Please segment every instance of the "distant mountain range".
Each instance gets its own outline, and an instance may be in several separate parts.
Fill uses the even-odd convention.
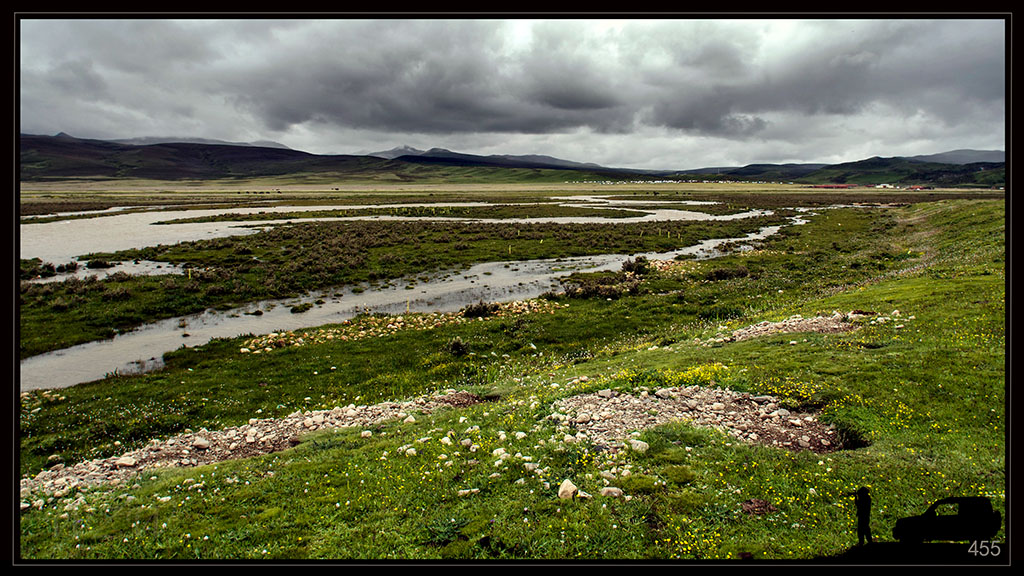
[[[946,186],[973,186],[996,187],[1005,185],[1005,155],[1003,151],[956,150],[937,154],[909,157],[879,158],[836,164],[753,164],[745,166],[662,171],[615,168],[539,155],[471,155],[434,147],[425,151],[406,146],[364,155],[314,155],[271,142],[238,143],[194,138],[141,138],[113,141],[81,139],[62,133],[56,136],[20,135],[20,175],[22,181],[79,178],[132,178],[174,180],[191,179],[248,178],[291,175],[315,175],[349,179],[410,182],[453,178],[526,181],[539,181],[647,179],[783,181],[812,184],[833,183],[866,185],[883,183]]]
[[[110,140],[110,142],[139,146],[148,145],[170,143],[186,143],[257,147],[289,149],[289,147],[277,142],[265,140],[250,142],[231,142],[213,139],[182,137],[139,137],[135,138]],[[69,138],[74,138],[61,132],[58,137],[62,135]]]
[[[425,151],[404,145],[385,151],[371,153],[367,155],[388,159],[401,159],[406,161],[434,163],[446,161],[471,162],[481,165],[490,165],[506,167],[537,167],[612,170],[624,170],[605,167],[592,163],[580,163],[543,155],[492,155],[486,156],[458,153],[442,148],[435,148]]]

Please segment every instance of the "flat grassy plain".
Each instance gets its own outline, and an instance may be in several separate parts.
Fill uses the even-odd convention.
[[[161,371],[20,396],[20,472],[34,476],[54,453],[66,463],[113,455],[191,429],[229,427],[260,417],[397,399],[453,388],[476,392],[489,402],[376,425],[368,439],[355,429],[316,433],[286,452],[195,468],[146,471],[135,484],[79,489],[88,506],[65,511],[60,500],[21,513],[20,554],[27,559],[445,559],[719,560],[741,558],[803,560],[841,556],[856,543],[856,513],[850,492],[869,485],[874,499],[872,526],[876,539],[886,541],[897,518],[921,513],[932,502],[946,495],[986,495],[1006,519],[1005,208],[1003,200],[974,199],[950,195],[887,197],[899,206],[818,210],[804,225],[788,227],[755,250],[648,272],[638,278],[605,273],[601,284],[622,289],[547,297],[562,306],[553,313],[496,318],[355,340],[310,343],[257,355],[240,353],[248,338],[223,339],[167,354]],[[560,441],[573,428],[549,418],[558,399],[603,389],[635,394],[682,382],[778,396],[790,408],[812,410],[842,433],[846,448],[822,455],[744,444],[719,431],[678,423],[635,430],[651,449],[613,453],[589,444]],[[893,321],[858,320],[858,330],[840,334],[784,334],[734,342],[714,342],[716,334],[769,320],[829,313],[868,309]],[[610,251],[672,248],[664,236],[602,232],[585,227],[538,230],[536,240],[567,234],[563,242],[514,246],[535,257],[572,253],[581,243]],[[509,238],[471,232],[411,223],[396,236],[445,235],[466,245],[464,262],[507,254]],[[680,198],[714,197],[746,207],[788,204],[803,191],[724,189],[676,190]],[[239,245],[194,243],[146,256],[225,269]],[[609,471],[629,498],[557,499],[557,486],[566,478],[595,496]],[[382,251],[424,267],[459,264],[397,240]],[[516,458],[496,467],[490,453],[497,448],[529,457],[544,473],[529,472]],[[765,515],[746,514],[741,505],[752,498],[767,501],[775,510]],[[277,250],[295,241],[284,228],[265,238]],[[118,278],[102,289],[127,288],[133,300],[147,290]],[[697,232],[680,227],[680,246],[723,228]],[[466,437],[480,447],[474,454],[457,446]],[[165,286],[151,290],[159,300],[177,293]],[[596,275],[577,275],[572,282],[585,287]],[[382,280],[400,273],[369,267]],[[22,318],[34,307],[23,293]],[[320,281],[300,277],[294,290]]]

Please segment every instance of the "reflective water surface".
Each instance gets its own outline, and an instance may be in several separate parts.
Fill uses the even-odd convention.
[[[111,372],[134,373],[160,368],[162,354],[181,347],[202,345],[213,338],[293,330],[340,322],[365,312],[376,313],[437,312],[455,311],[478,301],[508,301],[535,297],[559,287],[559,278],[574,272],[618,269],[626,259],[637,255],[610,254],[566,259],[482,263],[461,271],[436,273],[426,282],[415,280],[394,282],[384,287],[360,286],[314,293],[303,298],[257,302],[236,310],[215,311],[158,321],[108,340],[93,342],[25,359],[21,363],[21,390],[64,387],[100,379]],[[93,251],[109,251],[209,237],[251,233],[260,228],[240,227],[235,223],[151,225],[169,219],[226,213],[247,213],[237,208],[228,210],[198,210],[136,213],[22,226],[22,258],[38,257],[51,262],[66,262],[78,255]],[[717,256],[717,248],[726,243],[755,242],[778,232],[781,226],[770,226],[740,238],[711,239],[675,252],[644,254],[650,259],[671,259],[684,254],[702,258]],[[611,222],[708,218],[723,219],[700,213],[666,209],[633,218],[571,218],[571,222]],[[146,270],[156,273],[168,273],[167,264],[141,263],[125,271]],[[291,313],[293,304],[323,300],[304,313]],[[323,206],[281,206],[278,211],[331,209]],[[572,197],[572,202],[587,206],[602,200],[596,199],[580,203],[580,197]],[[96,270],[79,270],[78,275],[95,274]],[[748,217],[762,213],[754,212],[727,218]],[[252,212],[269,211],[269,207],[252,208]],[[540,217],[521,221],[538,222]]]

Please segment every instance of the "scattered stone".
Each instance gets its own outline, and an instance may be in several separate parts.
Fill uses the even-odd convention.
[[[618,498],[622,496],[623,492],[620,488],[608,486],[601,489],[600,494],[601,496],[608,497]]]
[[[814,332],[819,333],[837,333],[848,332],[856,329],[856,325],[849,321],[857,316],[852,311],[848,316],[836,311],[831,316],[819,316],[812,318],[804,318],[799,315],[795,315],[785,320],[774,322],[765,321],[743,328],[732,331],[729,335],[724,336],[718,335],[701,343],[706,346],[744,340],[752,338],[782,333]],[[795,340],[789,342],[790,346],[797,344]]]
[[[161,440],[152,440],[143,447],[114,458],[98,459],[69,466],[59,463],[31,478],[23,478],[20,483],[23,500],[30,501],[31,495],[42,494],[50,496],[59,491],[66,497],[72,496],[68,487],[75,486],[83,489],[91,485],[124,483],[145,469],[180,466],[187,467],[203,465],[225,460],[246,458],[291,448],[308,429],[304,423],[308,421],[320,429],[365,426],[395,419],[397,412],[409,406],[392,402],[359,407],[351,406],[347,410],[357,412],[357,416],[342,416],[342,409],[311,411],[306,413],[296,412],[283,419],[249,419],[248,424],[217,431],[201,430],[201,436],[194,436],[190,430],[179,436]],[[467,406],[480,402],[480,398],[472,393],[451,391],[442,395],[415,399],[416,409],[422,413],[429,413],[442,408]],[[372,435],[371,430],[363,430],[359,436],[367,439]]]
[[[558,492],[558,497],[561,499],[572,499],[578,493],[578,489],[569,479],[565,479],[559,487]]]

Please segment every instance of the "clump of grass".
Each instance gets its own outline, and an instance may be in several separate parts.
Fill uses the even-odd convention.
[[[447,342],[446,349],[452,356],[459,357],[463,357],[469,353],[469,346],[463,341],[461,337],[457,336]]]
[[[696,476],[692,469],[687,466],[681,465],[672,465],[661,470],[661,475],[669,482],[675,484],[688,484],[694,480]]]

